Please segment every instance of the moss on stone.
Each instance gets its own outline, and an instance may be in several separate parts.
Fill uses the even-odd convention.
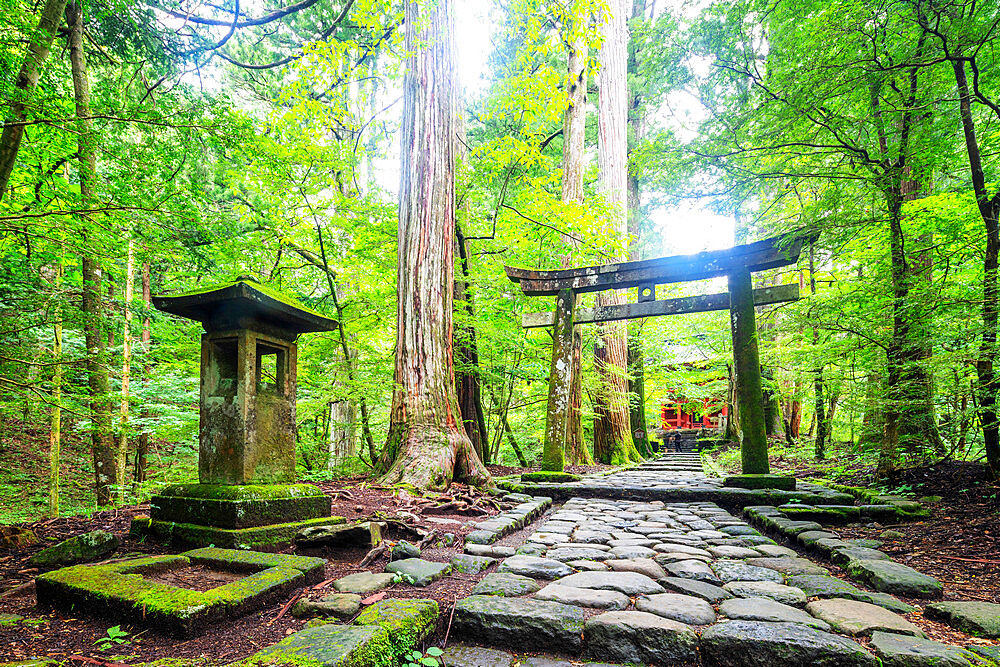
[[[261,666],[304,667],[388,667],[397,664],[391,641],[386,630],[380,627],[366,626],[347,626],[327,624],[302,630],[238,663],[239,667]]]
[[[205,547],[186,552],[182,555],[195,563],[237,572],[244,571],[254,572],[277,567],[293,568],[303,573],[308,583],[315,583],[322,580],[326,561],[321,558],[240,550]]]
[[[414,647],[432,632],[436,624],[439,613],[439,606],[436,600],[429,599],[385,599],[362,611],[355,621],[356,625],[368,625],[379,626],[386,630],[395,656],[401,655]]]
[[[795,478],[780,475],[770,474],[744,474],[725,477],[724,486],[755,490],[760,489],[775,489],[789,491],[794,490],[796,485]]]
[[[204,624],[237,617],[259,604],[285,593],[306,582],[304,572],[293,567],[254,565],[259,571],[236,581],[203,592],[169,585],[144,578],[142,574],[149,574],[192,564],[194,560],[183,556],[159,556],[100,566],[75,566],[36,576],[36,587],[39,604],[67,609],[78,607],[87,611],[149,626],[182,636],[190,636]]]
[[[289,294],[263,284],[249,276],[239,276],[235,281],[224,283],[216,283],[197,289],[169,295],[172,298],[193,296],[205,294],[226,289],[242,283],[255,290],[275,300],[287,305],[319,317],[327,318],[327,316],[302,304],[299,300]]]
[[[207,484],[194,483],[173,485],[156,492],[160,496],[172,496],[190,498],[202,498],[218,500],[265,500],[310,497],[322,497],[326,495],[317,487],[310,484],[263,484],[241,485]]]
[[[544,482],[557,483],[577,481],[582,478],[578,475],[560,471],[542,470],[540,471],[525,473],[521,475],[521,481],[526,482]]]
[[[247,549],[270,548],[284,544],[291,544],[296,534],[302,529],[311,526],[326,525],[345,521],[340,517],[321,517],[309,520],[237,529],[227,529],[187,523],[164,521],[152,521],[149,528],[150,533],[160,538],[194,546],[206,546],[211,545],[229,548]]]
[[[119,540],[114,534],[101,530],[95,530],[72,537],[37,553],[29,559],[28,563],[35,566],[44,567],[59,565],[67,565],[101,559],[119,547]]]
[[[192,484],[168,487],[151,499],[151,518],[155,521],[196,524],[228,529],[250,528],[327,517],[331,524],[342,523],[345,519],[330,517],[331,500],[316,487],[307,484],[293,485],[243,485]]]

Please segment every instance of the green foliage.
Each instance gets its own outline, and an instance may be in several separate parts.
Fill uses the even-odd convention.
[[[437,658],[443,655],[443,651],[437,647],[429,647],[424,653],[416,650],[410,652],[404,656],[404,667],[437,667],[441,664]]]
[[[108,628],[105,635],[97,639],[94,643],[100,650],[105,651],[121,645],[127,645],[129,642],[129,634],[118,625]]]

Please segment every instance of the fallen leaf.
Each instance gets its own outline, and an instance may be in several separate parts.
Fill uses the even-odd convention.
[[[382,599],[386,596],[386,592],[380,592],[363,599],[361,602],[362,605],[370,605]]]

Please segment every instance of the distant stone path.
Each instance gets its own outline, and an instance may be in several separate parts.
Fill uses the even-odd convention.
[[[815,484],[799,482],[795,491],[753,490],[723,486],[724,478],[709,476],[704,472],[699,453],[668,453],[642,463],[637,466],[605,475],[591,475],[577,481],[556,483],[548,482],[523,483],[517,486],[527,494],[545,495],[560,499],[579,497],[655,500],[670,502],[710,501],[729,506],[745,506],[761,504],[781,504],[789,501],[828,504],[853,503],[852,496]]]
[[[625,500],[589,496],[571,498],[542,521],[517,550],[477,584],[471,596],[456,603],[450,638],[470,645],[449,646],[443,660],[452,667],[528,665],[566,667],[583,659],[620,664],[733,666],[877,666],[876,655],[886,666],[969,665],[980,657],[964,649],[928,641],[919,627],[895,612],[914,609],[890,595],[865,592],[829,575],[827,568],[774,541],[714,502],[667,502],[660,500]],[[592,490],[627,486],[663,489],[719,487],[718,480],[704,475],[698,455],[670,454],[623,472],[562,485]],[[576,662],[548,658],[517,662],[512,652],[554,652],[572,657]],[[854,640],[865,638],[870,650]],[[807,581],[809,591],[795,585]],[[477,554],[488,546],[474,545]]]

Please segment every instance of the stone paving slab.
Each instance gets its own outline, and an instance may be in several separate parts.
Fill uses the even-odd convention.
[[[698,636],[690,626],[646,612],[638,611],[612,611],[588,619],[584,628],[585,652],[589,656],[629,663],[689,664],[697,660]]]
[[[927,636],[918,627],[896,614],[881,607],[860,601],[840,599],[828,599],[810,602],[806,606],[806,610],[815,617],[828,623],[835,631],[852,636],[869,635],[876,631],[881,631],[923,637]]]
[[[579,607],[547,601],[521,598],[508,598],[496,596],[471,596],[461,600],[455,605],[451,631],[455,637],[476,641],[486,641],[493,645],[521,648],[536,647],[577,655],[582,647],[582,635],[585,617],[584,611]]]
[[[855,642],[842,637],[794,623],[773,623],[737,620],[719,623],[710,627],[702,634],[700,646],[703,662],[706,667],[741,667],[770,665],[785,667],[876,667],[877,659]]]
[[[921,638],[882,632],[874,632],[871,644],[878,658],[882,660],[883,667],[965,667],[982,664],[976,655],[966,649]]]
[[[950,601],[929,604],[924,611],[924,615],[928,618],[941,621],[963,631],[980,637],[993,638],[1000,638],[1000,604],[995,604],[978,601]]]

